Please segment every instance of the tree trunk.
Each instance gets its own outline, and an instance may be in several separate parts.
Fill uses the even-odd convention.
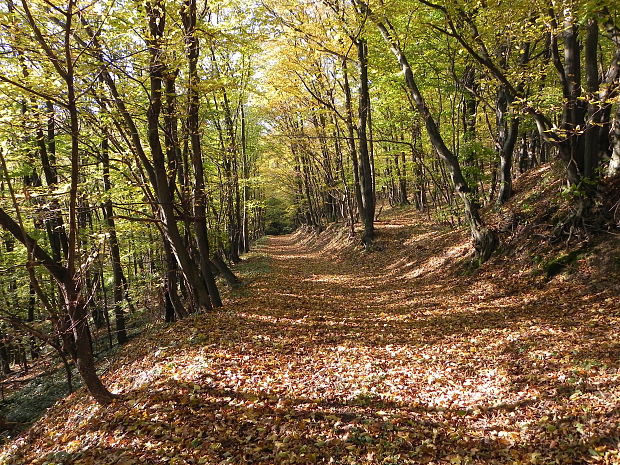
[[[53,277],[62,291],[65,311],[64,319],[61,315],[61,320],[67,322],[58,330],[63,337],[63,344],[65,348],[71,355],[75,362],[87,388],[96,401],[104,405],[110,403],[116,396],[109,392],[97,375],[91,345],[91,339],[87,319],[87,312],[81,295],[79,282],[75,279],[75,273],[70,273],[68,268],[55,261],[2,209],[0,209],[0,225],[9,232],[26,247],[30,254],[43,265]]]
[[[233,273],[218,253],[216,253],[212,259],[212,263],[230,285],[234,287],[238,286],[242,284],[241,280]]]
[[[164,238],[163,244],[166,267],[166,275],[164,285],[164,292],[167,305],[169,301],[171,307],[166,306],[166,321],[173,321],[177,319],[182,319],[187,317],[189,313],[185,308],[182,303],[178,293],[178,276],[177,278],[178,268],[176,258],[173,253],[170,245],[167,239]],[[173,318],[168,314],[172,310],[176,316]]]
[[[612,177],[620,174],[620,105],[617,105],[616,110],[616,114],[613,121],[611,132],[611,137],[612,151],[611,158],[608,165],[607,172],[607,176]]]
[[[66,82],[71,141],[70,157],[71,167],[71,174],[69,196],[69,219],[68,226],[69,230],[67,263],[61,283],[67,313],[70,319],[73,337],[73,358],[87,388],[96,401],[102,404],[106,404],[112,401],[115,396],[108,391],[97,375],[92,350],[90,330],[88,326],[87,313],[76,272],[78,255],[77,240],[78,227],[77,222],[77,204],[80,163],[79,157],[80,153],[79,143],[80,133],[78,114],[77,99],[74,84],[74,59],[71,44],[72,21],[74,14],[75,0],[70,0],[67,7],[66,18],[64,47],[66,68],[64,73],[60,73]]]
[[[344,80],[343,85],[345,93],[345,99],[347,112],[346,115],[347,139],[354,177],[354,196],[360,218],[363,218],[363,204],[359,173],[360,172],[359,163],[357,152],[357,148],[355,140],[355,126],[353,120],[353,111],[351,90],[349,82],[348,73],[347,61],[345,57],[342,62],[343,76]]]
[[[599,145],[601,129],[605,126],[602,123],[605,113],[597,102],[588,104],[588,119],[592,124],[589,125],[585,134],[584,149],[584,177],[589,178],[594,178],[599,162]],[[589,95],[594,95],[600,86],[597,60],[598,46],[598,34],[599,28],[598,23],[595,19],[591,19],[587,25],[585,47],[585,59],[586,89]]]
[[[499,90],[496,108],[497,122],[499,132],[498,136],[499,154],[500,161],[499,172],[499,190],[497,198],[497,203],[501,205],[508,201],[512,194],[512,171],[514,150],[518,134],[520,119],[515,115],[509,116],[508,107],[512,100],[503,85]]]
[[[161,43],[165,27],[165,10],[160,0],[146,3],[150,34],[148,41],[150,56],[150,63],[149,74],[151,89],[151,98],[147,113],[148,133],[148,138],[151,151],[157,197],[159,202],[159,208],[165,233],[169,240],[173,252],[178,261],[180,267],[198,310],[206,310],[213,307],[205,281],[200,273],[200,269],[196,269],[178,228],[173,205],[173,195],[170,189],[165,160],[159,134],[159,121],[162,105],[162,85],[165,66],[161,61],[163,54]]]
[[[2,375],[9,375],[12,371],[10,367],[10,357],[8,348],[6,340],[6,336],[4,333],[0,333],[0,361],[2,369]]]
[[[359,137],[359,154],[360,186],[362,197],[363,208],[360,209],[364,225],[364,229],[362,237],[362,241],[367,247],[371,244],[375,236],[374,227],[375,205],[376,201],[373,187],[372,170],[372,166],[369,154],[367,134],[367,126],[370,104],[370,100],[368,84],[368,53],[367,44],[364,39],[358,39],[357,44],[360,67],[359,119],[358,135]]]
[[[71,324],[73,336],[73,344],[71,348],[66,347],[74,360],[83,381],[89,392],[98,403],[105,405],[109,403],[116,397],[104,386],[96,372],[94,356],[92,351],[91,336],[86,317],[87,311],[81,298],[79,288],[76,287],[74,282],[68,281],[63,289],[68,293],[65,297],[69,315],[71,320]]]
[[[463,135],[462,139],[465,147],[461,146],[461,159],[466,169],[466,181],[471,188],[474,195],[478,196],[479,192],[478,185],[481,179],[478,166],[478,158],[472,144],[475,140],[476,136],[476,120],[478,104],[476,93],[478,86],[476,79],[476,69],[470,65],[465,69],[462,79],[462,86],[464,90],[462,109]]]
[[[242,171],[244,180],[243,185],[243,193],[242,197],[243,201],[242,237],[242,252],[246,253],[250,251],[249,211],[248,205],[250,198],[250,189],[248,185],[250,176],[250,165],[247,150],[247,125],[244,105],[242,104],[240,108],[241,118],[241,143]]]
[[[565,17],[563,30],[564,40],[564,65],[560,64],[557,48],[553,50],[554,60],[562,78],[564,101],[560,128],[564,135],[558,144],[559,156],[563,160],[567,170],[567,181],[572,186],[578,186],[584,174],[585,160],[584,161],[585,147],[582,131],[585,126],[586,101],[580,98],[582,94],[581,81],[581,48],[578,38],[578,25],[575,23],[572,10],[568,8],[564,11]]]
[[[125,290],[124,285],[125,279],[122,267],[119,242],[117,237],[114,216],[113,206],[111,198],[107,197],[104,203],[103,208],[104,217],[107,224],[108,234],[108,241],[110,248],[114,281],[113,291],[116,332],[117,342],[122,345],[128,341],[123,303],[125,294]],[[102,144],[102,151],[103,173],[104,191],[109,194],[111,190],[109,150],[107,137],[104,137]]]
[[[181,12],[184,27],[189,73],[189,104],[187,122],[191,146],[191,157],[195,179],[194,202],[194,228],[200,259],[200,269],[209,293],[212,305],[216,307],[221,307],[222,303],[217,286],[209,265],[210,251],[206,219],[206,192],[199,127],[199,98],[198,87],[200,82],[197,67],[197,63],[199,56],[199,43],[195,32],[196,26],[196,0],[186,0]]]
[[[436,123],[422,95],[417,86],[412,70],[406,57],[394,35],[394,28],[388,21],[384,23],[371,13],[367,5],[360,2],[359,4],[363,12],[366,12],[390,47],[392,52],[398,60],[404,73],[406,86],[417,109],[425,124],[430,140],[438,155],[444,162],[450,171],[453,184],[463,204],[467,221],[469,225],[477,259],[481,262],[487,261],[497,246],[497,235],[483,223],[479,213],[480,206],[476,200],[472,199],[471,190],[464,178],[457,158],[446,146]]]

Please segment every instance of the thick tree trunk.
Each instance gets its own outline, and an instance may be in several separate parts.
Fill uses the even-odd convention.
[[[399,164],[398,156],[395,157],[395,160],[399,182],[399,201],[401,205],[409,205],[408,194],[408,189],[406,173],[406,156],[405,151],[401,151],[400,156],[400,167]]]
[[[564,64],[561,63],[557,46],[557,40],[555,36],[553,42],[554,46],[552,50],[555,66],[561,76],[564,100],[561,125],[560,123],[561,137],[558,146],[558,153],[560,158],[566,166],[568,183],[572,186],[578,186],[584,175],[585,162],[584,158],[585,150],[584,138],[582,132],[585,127],[585,120],[587,103],[585,99],[581,99],[582,92],[581,81],[581,48],[578,38],[578,28],[570,8],[566,8],[565,13],[563,32],[564,44]]]
[[[231,247],[234,248],[234,253],[235,263],[237,263],[241,260],[239,255],[243,252],[242,245],[242,232],[241,195],[239,179],[239,167],[238,150],[236,150],[233,157],[231,158],[232,164],[233,183],[234,201],[233,203],[234,207],[234,221],[235,225],[234,234],[232,237]]]
[[[39,155],[48,188],[55,189],[58,183],[58,178],[56,164],[55,122],[54,111],[54,105],[50,102],[46,102],[47,120],[47,129],[46,133],[40,128],[37,138],[39,149]],[[52,199],[46,208],[47,212],[44,221],[46,230],[52,253],[52,258],[58,261],[64,256],[66,259],[68,251],[68,241],[58,200]]]

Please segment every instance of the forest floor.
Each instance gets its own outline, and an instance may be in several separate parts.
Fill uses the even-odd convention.
[[[379,222],[376,249],[367,253],[333,230],[314,236],[303,232],[264,240],[238,269],[247,284],[229,296],[223,310],[159,328],[132,341],[103,378],[123,399],[106,408],[97,406],[81,391],[56,404],[41,420],[2,449],[0,464],[94,464],[99,465],[180,464],[549,464],[620,464],[620,310],[618,236],[604,240],[605,253],[585,254],[561,273],[545,274],[521,258],[506,253],[475,269],[468,266],[469,243],[464,233],[437,226],[410,210],[402,210]],[[598,261],[601,254],[614,265],[603,271]]]

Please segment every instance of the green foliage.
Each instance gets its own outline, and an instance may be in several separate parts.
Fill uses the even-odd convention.
[[[271,197],[265,201],[265,234],[270,235],[279,235],[291,233],[295,227],[293,215],[290,206],[283,200],[279,198]]]
[[[51,372],[37,377],[33,379],[1,403],[2,407],[2,411],[8,421],[22,424],[25,426],[34,421],[42,415],[47,408],[51,407],[54,403],[68,394],[65,370],[61,368]],[[74,376],[73,383],[75,388],[80,386],[80,382],[78,378]]]
[[[546,276],[547,278],[551,278],[565,271],[570,266],[586,256],[585,251],[581,248],[567,253],[563,253],[558,256],[542,261],[539,266]]]
[[[579,199],[585,198],[592,189],[596,187],[597,183],[596,179],[587,178],[583,177],[578,184],[568,185],[564,186],[561,191],[560,194],[564,199],[573,202]]]

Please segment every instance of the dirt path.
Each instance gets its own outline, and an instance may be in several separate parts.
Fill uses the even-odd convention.
[[[269,239],[241,268],[248,283],[223,311],[182,322],[135,343],[107,380],[128,399],[111,410],[103,410],[86,400],[69,399],[52,417],[33,429],[30,437],[13,446],[22,450],[24,463],[40,463],[32,451],[66,451],[72,464],[270,464],[275,463],[400,464],[617,463],[619,382],[616,310],[593,305],[593,295],[564,293],[560,284],[537,290],[520,287],[491,267],[469,277],[455,265],[468,248],[459,235],[433,227],[394,222],[380,225],[380,250],[369,254],[353,251],[346,260],[333,246],[302,241],[300,235]]]

